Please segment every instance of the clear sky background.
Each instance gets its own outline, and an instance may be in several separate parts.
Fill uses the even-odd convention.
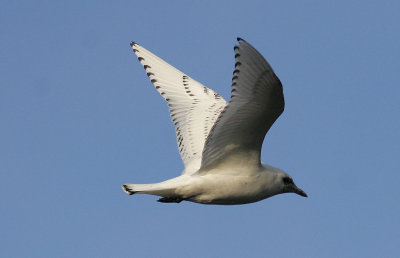
[[[0,257],[399,257],[400,253],[400,160],[400,100],[399,79],[400,57],[400,1],[2,1],[0,17]],[[257,48],[271,64],[284,86],[286,109],[265,138],[262,161],[286,170],[308,194],[309,199],[293,194],[279,195],[254,204],[235,206],[209,206],[185,202],[178,204],[156,203],[157,197],[140,195],[128,196],[121,190],[121,184],[157,182],[179,175],[183,167],[176,145],[175,135],[166,104],[154,89],[128,43],[134,40],[228,99],[234,62],[233,48],[239,35]]]

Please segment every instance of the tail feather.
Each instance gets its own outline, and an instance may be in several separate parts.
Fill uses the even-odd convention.
[[[147,194],[154,195],[162,197],[167,197],[166,201],[167,200],[170,201],[170,199],[175,201],[179,199],[178,197],[179,197],[176,193],[176,186],[178,185],[173,182],[177,179],[171,179],[173,180],[168,180],[160,183],[148,184],[123,184],[122,186],[122,190],[129,195],[138,194]]]
[[[129,195],[132,195],[136,193],[137,191],[134,190],[134,184],[126,184],[122,185],[122,187],[123,191]]]
[[[158,184],[123,184],[122,186],[122,190],[129,195],[132,195],[136,193],[148,194],[162,196],[169,195],[173,194],[173,189],[163,187],[160,183],[156,183]]]

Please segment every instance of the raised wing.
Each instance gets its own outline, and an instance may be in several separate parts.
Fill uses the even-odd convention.
[[[145,69],[148,76],[156,89],[168,103],[169,108],[172,121],[175,126],[178,148],[185,167],[184,173],[194,173],[199,169],[205,141],[212,127],[219,115],[226,105],[226,101],[217,93],[186,75],[136,43],[131,42],[131,46],[138,59]]]
[[[284,99],[282,86],[280,81],[270,66],[260,53],[248,43],[238,37],[239,45],[234,47],[236,63],[235,64],[235,69],[233,73],[231,99],[220,115],[207,138],[203,152],[201,169],[208,170],[213,167],[221,165],[226,161],[249,165],[259,165],[261,149],[264,138],[267,132],[275,121],[284,110]]]

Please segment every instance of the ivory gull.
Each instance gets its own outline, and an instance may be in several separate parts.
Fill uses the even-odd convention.
[[[234,46],[235,58],[235,65],[232,81],[231,99],[228,103],[217,93],[186,75],[136,43],[132,41],[131,46],[156,89],[168,103],[172,121],[175,126],[178,147],[185,167],[180,176],[159,183],[147,184],[123,184],[122,189],[128,194],[148,194],[160,196],[159,202],[169,203],[173,202],[178,203],[184,200],[198,203],[227,205],[253,203],[278,194],[291,192],[307,197],[306,193],[295,185],[291,177],[283,171],[260,161],[261,148],[265,135],[275,121],[284,110],[284,100],[282,84],[268,63],[259,52],[243,39],[238,38],[238,45]]]

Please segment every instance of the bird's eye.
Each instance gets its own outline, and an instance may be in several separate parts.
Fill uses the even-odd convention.
[[[283,181],[285,185],[290,184],[294,183],[293,182],[293,180],[292,179],[288,177],[284,177],[283,180]]]

